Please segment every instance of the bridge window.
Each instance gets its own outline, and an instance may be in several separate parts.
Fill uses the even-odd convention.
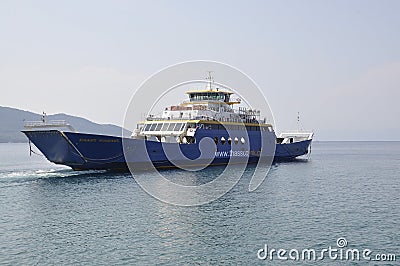
[[[194,101],[211,100],[222,100],[226,101],[229,100],[229,95],[219,92],[204,92],[202,93],[193,93],[189,94],[190,101]]]

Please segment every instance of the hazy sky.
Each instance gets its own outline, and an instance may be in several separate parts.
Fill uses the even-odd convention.
[[[315,130],[317,140],[400,140],[400,130],[400,15],[400,1],[189,1],[2,1],[0,3],[0,105],[14,107],[36,112],[65,113],[81,116],[99,123],[122,124],[126,107],[133,92],[146,78],[166,66],[184,61],[202,59],[223,62],[242,70],[256,81],[267,97],[275,117],[277,131],[296,128],[296,114],[300,111],[303,127]]]

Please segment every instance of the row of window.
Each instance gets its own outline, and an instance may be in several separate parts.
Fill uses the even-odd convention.
[[[153,123],[151,124],[146,124],[143,129],[143,131],[181,131],[185,128],[185,123]],[[203,129],[224,130],[243,130],[244,126],[237,125],[233,125],[211,124],[200,124],[199,123],[198,128]],[[248,126],[245,126],[246,130],[249,131],[268,131],[272,132],[272,127],[249,126]],[[195,127],[194,123],[192,127]]]
[[[221,100],[228,101],[229,99],[229,95],[226,95],[222,93],[196,93],[194,94],[190,94],[189,96],[190,100]]]
[[[220,140],[218,137],[214,137],[214,140],[215,144],[218,144],[218,142],[221,142],[222,146],[223,145],[227,142],[230,146],[232,143],[232,139],[230,136],[226,141],[225,137],[221,137]],[[234,143],[237,144],[239,143],[239,140],[236,136],[233,140]],[[240,140],[241,144],[245,144],[246,141],[243,136]]]
[[[213,124],[203,124],[205,125],[200,124],[200,128],[218,130],[243,130],[244,128],[248,131],[268,131],[272,132],[272,127],[268,127],[252,126],[231,125]]]
[[[143,130],[144,131],[181,131],[184,129],[185,123],[153,123],[151,124],[146,124]]]

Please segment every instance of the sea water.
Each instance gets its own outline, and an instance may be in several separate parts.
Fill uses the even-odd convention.
[[[315,263],[312,258],[301,258],[301,251],[305,249],[314,249],[317,254],[315,260],[331,264],[343,265],[345,248],[371,251],[369,258],[374,259],[376,254],[397,254],[396,263],[400,260],[400,142],[314,142],[311,158],[288,163],[279,163],[272,166],[267,177],[258,189],[253,192],[247,190],[253,168],[249,167],[237,185],[222,197],[210,203],[195,207],[179,207],[162,202],[145,193],[129,173],[111,173],[95,171],[74,172],[67,167],[58,166],[35,154],[29,155],[29,144],[0,144],[0,264],[19,265],[66,265],[70,264],[91,265],[205,264],[262,265],[297,259],[299,263]],[[221,168],[210,168],[195,177],[201,183],[220,172]],[[184,180],[189,176],[187,172],[180,170],[167,170],[163,174],[177,180]],[[337,248],[336,258],[321,255],[321,250]],[[280,258],[277,253],[270,253],[271,249],[287,251]],[[345,240],[346,245],[339,249],[339,239]],[[300,254],[296,257],[296,249]]]

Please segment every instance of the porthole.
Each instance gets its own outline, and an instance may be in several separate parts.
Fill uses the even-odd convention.
[[[244,138],[242,136],[241,141],[242,142],[240,143],[245,144],[245,142],[246,142]]]
[[[236,136],[234,139],[235,144],[238,144],[239,140]]]
[[[218,137],[214,137],[214,140],[215,144],[218,144]]]
[[[228,144],[231,145],[232,144],[232,140],[230,136],[228,139]]]
[[[226,141],[227,140],[223,137],[221,137],[221,144],[224,145]]]

